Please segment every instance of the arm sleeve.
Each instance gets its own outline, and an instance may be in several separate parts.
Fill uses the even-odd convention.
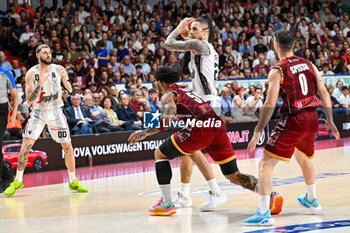
[[[190,75],[190,71],[188,65],[191,59],[191,53],[192,52],[188,51],[186,52],[185,52],[184,56],[181,61],[182,74],[183,73],[185,75]]]

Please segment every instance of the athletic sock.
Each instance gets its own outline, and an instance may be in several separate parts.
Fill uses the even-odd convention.
[[[260,211],[261,215],[264,215],[269,209],[270,199],[270,195],[259,195],[259,203]]]
[[[167,204],[172,201],[171,198],[171,192],[170,183],[172,176],[172,172],[169,160],[165,159],[160,159],[162,160],[157,160],[155,165],[156,169],[156,174],[158,182],[163,199],[163,203]]]
[[[170,184],[165,184],[167,185],[159,185],[160,189],[163,199],[163,203],[167,204],[172,201],[171,196],[171,189]]]
[[[68,171],[69,178],[69,182],[72,183],[76,177],[75,176],[75,171],[72,172]]]
[[[190,194],[190,183],[182,183],[181,181],[181,188],[180,186],[182,194],[186,197],[188,197]]]
[[[21,183],[23,180],[23,176],[24,170],[21,171],[17,170],[16,177],[17,180]]]
[[[220,195],[221,193],[221,191],[217,183],[215,178],[212,179],[207,181],[209,186],[209,190],[213,191],[215,194]]]
[[[311,202],[315,199],[316,199],[316,185],[314,184],[310,185],[306,185],[307,187],[307,194],[308,192],[307,197],[308,201]]]

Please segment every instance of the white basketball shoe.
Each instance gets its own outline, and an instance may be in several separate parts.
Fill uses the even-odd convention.
[[[218,194],[217,194],[210,190],[209,192],[209,196],[205,202],[200,206],[200,211],[204,212],[205,211],[209,211],[214,209],[225,203],[228,200],[226,195],[222,193]]]
[[[192,202],[191,197],[190,195],[186,196],[180,191],[179,191],[176,198],[175,197],[174,202],[175,208],[181,208],[190,207],[192,206]]]

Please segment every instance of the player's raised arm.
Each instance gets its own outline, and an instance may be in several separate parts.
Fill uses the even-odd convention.
[[[256,126],[255,131],[253,137],[249,143],[248,148],[249,152],[253,152],[260,137],[262,130],[263,130],[270,119],[274,111],[278,97],[279,91],[280,90],[281,76],[280,71],[276,69],[274,69],[270,71],[268,79],[269,88],[267,93],[267,97],[263,107],[262,106],[259,122],[258,120],[258,125]]]
[[[190,18],[185,18],[185,19],[181,21],[174,31],[168,36],[165,42],[165,47],[167,50],[180,52],[193,51],[197,54],[200,55],[209,55],[210,51],[208,46],[204,41],[196,39],[190,39],[185,41],[181,41],[177,40],[176,39],[181,32],[186,31],[189,23],[192,19]]]
[[[75,89],[71,84],[69,80],[68,74],[66,70],[63,66],[59,65],[57,65],[57,69],[61,76],[62,82],[62,83],[65,88],[69,93],[70,95],[74,96],[76,94],[76,90]]]
[[[319,94],[324,108],[326,113],[326,117],[327,121],[326,128],[331,130],[336,139],[339,139],[340,137],[339,133],[335,124],[334,125],[333,116],[333,110],[331,100],[328,92],[325,86],[324,81],[321,75],[315,66],[315,65],[312,64],[314,71],[316,75],[317,81],[317,89]]]

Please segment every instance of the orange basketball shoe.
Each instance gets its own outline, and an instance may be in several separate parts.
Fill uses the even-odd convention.
[[[270,198],[270,206],[271,214],[277,214],[281,213],[283,204],[283,199],[282,195],[281,195],[277,192],[276,191],[272,191]]]

